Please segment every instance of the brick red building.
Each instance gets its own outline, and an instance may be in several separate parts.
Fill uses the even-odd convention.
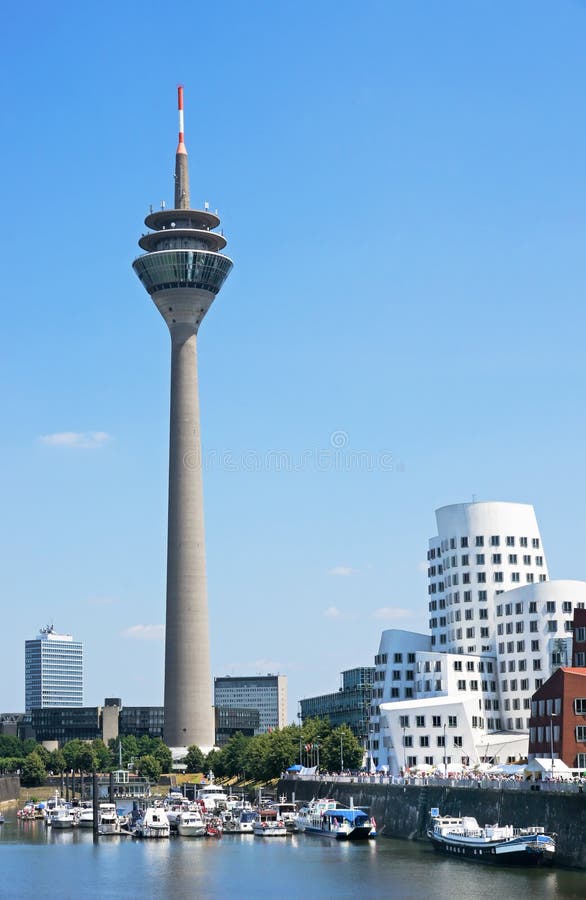
[[[571,768],[586,769],[586,668],[560,667],[532,696],[529,736],[529,757],[558,758]]]

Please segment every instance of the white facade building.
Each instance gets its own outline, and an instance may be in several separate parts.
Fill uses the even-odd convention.
[[[287,723],[287,676],[267,674],[263,676],[233,676],[215,677],[214,682],[214,703],[215,707],[242,708],[254,709],[259,711],[259,728],[255,733],[259,734],[278,728],[283,728]]]
[[[446,730],[448,762],[476,763],[488,758],[504,761],[512,755],[526,755],[531,696],[558,666],[571,663],[572,609],[586,605],[586,583],[577,581],[549,581],[546,560],[533,507],[524,504],[484,502],[443,507],[436,512],[438,535],[430,540],[428,557],[430,636],[392,630],[383,632],[376,664],[369,745],[373,761],[396,772],[410,759],[409,765],[437,765],[443,763],[444,726]]]
[[[25,641],[25,706],[26,712],[36,709],[63,707],[83,707],[83,644],[67,634],[57,634],[52,625],[41,629],[37,638]]]

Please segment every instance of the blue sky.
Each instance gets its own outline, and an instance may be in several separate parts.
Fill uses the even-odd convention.
[[[383,627],[427,628],[425,555],[436,506],[478,498],[532,502],[537,510],[552,577],[585,578],[584,380],[586,161],[586,3],[492,0],[238,2],[181,4],[181,16],[151,1],[105,3],[35,3],[12,7],[5,20],[1,74],[3,201],[3,334],[1,359],[0,588],[4,608],[0,710],[20,710],[24,704],[24,641],[49,621],[86,643],[86,703],[112,695],[137,704],[162,703],[169,368],[169,340],[163,321],[130,268],[149,205],[172,200],[177,83],[184,83],[192,203],[219,209],[235,268],[201,328],[199,350],[213,674],[277,671],[288,674],[292,717],[298,698],[337,689],[340,669],[372,663]]]

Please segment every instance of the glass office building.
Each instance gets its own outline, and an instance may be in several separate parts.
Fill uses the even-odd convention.
[[[269,674],[253,676],[233,676],[215,677],[214,682],[214,707],[225,707],[235,709],[247,709],[258,710],[259,716],[259,723],[255,730],[255,734],[265,733],[278,728],[283,728],[287,723],[287,676]]]
[[[373,695],[374,667],[359,667],[341,672],[342,685],[339,690],[335,693],[300,700],[301,712],[301,717],[303,721],[310,718],[326,718],[333,727],[348,725],[359,740],[364,744],[368,737],[368,724],[371,700]]]
[[[56,633],[52,625],[40,629],[38,637],[25,642],[25,707],[27,714],[34,709],[59,708],[83,706],[83,643],[74,640],[71,635]]]

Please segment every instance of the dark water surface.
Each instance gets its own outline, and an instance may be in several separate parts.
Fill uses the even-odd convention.
[[[283,838],[258,838],[248,835],[225,835],[220,839],[180,838],[158,841],[141,841],[126,837],[102,837],[95,845],[91,830],[54,831],[42,822],[16,823],[15,809],[6,811],[8,822],[0,828],[0,898],[51,898],[173,898],[301,898],[305,900],[343,898],[438,898],[504,900],[515,897],[537,900],[541,898],[586,898],[586,873],[555,869],[500,869],[437,856],[426,844],[384,839],[354,844],[299,834]]]

